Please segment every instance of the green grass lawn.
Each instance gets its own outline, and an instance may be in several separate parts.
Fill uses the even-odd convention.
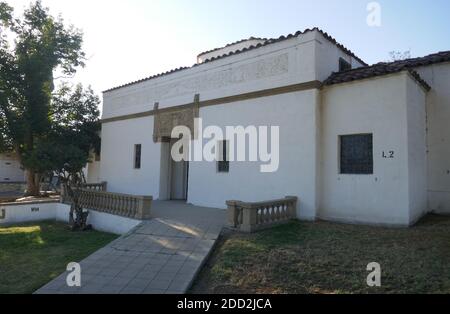
[[[13,293],[28,294],[33,292],[66,270],[68,262],[78,262],[116,238],[116,235],[96,231],[78,232],[71,232],[65,224],[53,222],[42,222],[12,226],[0,227],[0,294]]]
[[[398,229],[339,224],[324,222],[293,222],[273,229],[250,235],[233,233],[224,236],[191,289],[191,293],[450,293],[450,217],[429,216],[415,227],[407,229]],[[367,286],[366,279],[369,272],[365,269],[370,262],[378,262],[381,266],[381,287],[372,288]]]

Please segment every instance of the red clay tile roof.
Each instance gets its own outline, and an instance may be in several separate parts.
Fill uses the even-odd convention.
[[[205,54],[206,54],[228,47],[245,42],[246,41],[254,40],[258,40],[267,41],[267,38],[263,38],[255,37],[252,36],[247,39],[244,39],[230,43],[222,47],[215,48],[207,51],[205,51],[197,55],[197,58]]]
[[[363,65],[368,66],[363,60],[358,57],[350,50],[345,47],[341,44],[337,42],[334,38],[327,33],[316,27],[315,28],[309,29],[304,30],[303,32],[299,31],[294,34],[290,34],[286,36],[281,36],[278,38],[267,39],[264,43],[260,43],[243,49],[231,52],[227,54],[209,59],[200,64],[195,64],[190,67],[183,67],[179,68],[166,72],[158,74],[145,78],[122,85],[109,89],[104,91],[104,93],[108,92],[132,85],[156,78],[177,72],[183,70],[195,67],[224,58],[230,56],[242,53],[265,46],[275,43],[294,38],[299,36],[313,31],[317,31],[322,34],[325,38],[335,45],[344,52],[350,55]],[[216,48],[208,52],[217,50],[222,48]],[[236,43],[234,43],[228,45],[237,44]],[[201,54],[208,53],[205,52]]]
[[[330,85],[347,82],[389,74],[399,72],[405,70],[409,71],[419,83],[421,83],[428,91],[430,87],[420,76],[414,69],[414,68],[442,62],[450,62],[450,51],[445,51],[432,54],[422,57],[390,62],[389,63],[383,62],[369,66],[333,73],[328,79],[324,81],[324,85]]]

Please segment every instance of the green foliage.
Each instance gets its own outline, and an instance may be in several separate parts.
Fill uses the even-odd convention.
[[[74,170],[79,170],[87,163],[90,149],[98,147],[99,115],[98,106],[100,101],[90,88],[85,89],[80,85],[73,88],[64,82],[55,92],[54,73],[59,72],[69,76],[74,74],[77,68],[84,65],[85,55],[82,49],[82,32],[72,26],[66,26],[61,17],[55,18],[50,15],[47,9],[38,0],[26,10],[21,19],[13,18],[13,9],[6,3],[0,1],[0,151],[15,151],[19,156],[24,167],[36,174],[63,168]]]
[[[35,145],[35,149],[28,155],[24,155],[24,163],[38,166],[36,170],[41,173],[51,171],[75,173],[81,170],[89,160],[89,154],[92,149],[99,150],[100,140],[98,134],[100,130],[100,124],[98,120],[99,113],[98,106],[100,102],[99,98],[95,95],[91,89],[84,90],[81,85],[77,85],[73,91],[68,85],[64,84],[57,92],[54,100],[51,104],[51,109],[49,113],[49,118],[51,122],[51,128],[44,137],[39,138]]]

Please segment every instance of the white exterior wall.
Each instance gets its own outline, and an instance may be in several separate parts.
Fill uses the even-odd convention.
[[[428,201],[427,188],[427,170],[426,125],[426,91],[418,86],[416,82],[411,79],[406,79],[407,96],[407,115],[408,157],[408,171],[409,193],[409,209],[410,207],[409,223],[413,224],[425,214],[428,212],[427,199]]]
[[[142,221],[119,216],[88,209],[89,213],[87,223],[92,225],[94,230],[112,233],[122,235],[127,233],[134,228],[139,225]],[[69,218],[70,206],[66,204],[56,203],[55,219],[62,222],[68,223]]]
[[[93,160],[87,164],[87,175],[86,177],[87,183],[97,183],[101,182],[100,171],[101,162]]]
[[[339,59],[341,58],[348,62],[353,68],[357,68],[363,66],[363,64],[352,56],[347,54],[320,34],[318,34],[315,49],[316,80],[323,81],[327,79],[330,76],[331,72],[339,72]]]
[[[311,32],[302,36],[266,46],[246,52],[203,64],[184,70],[104,93],[103,119],[153,110],[154,102],[159,102],[159,108],[163,108],[191,103],[193,103],[194,95],[200,93],[201,101],[267,89],[312,81],[316,79],[315,59],[315,47],[320,34],[316,32]]]
[[[20,164],[19,160],[12,154],[0,154],[0,182],[21,182],[25,181],[25,173]]]
[[[70,206],[65,204],[54,202],[41,202],[39,203],[7,204],[0,204],[0,225],[10,225],[31,222],[50,220],[55,220],[68,223],[69,219]],[[141,220],[132,219],[100,212],[93,210],[89,210],[89,214],[87,223],[92,225],[95,230],[113,233],[121,235],[126,233],[141,223]]]
[[[0,216],[5,217],[2,219],[0,219],[0,225],[6,225],[29,222],[38,221],[50,220],[54,220],[56,216],[56,212],[59,204],[55,202],[49,203],[27,203],[10,205],[6,204],[0,204]],[[68,221],[68,215],[67,218]]]
[[[160,161],[161,155],[161,143],[153,143],[153,117],[144,117],[142,118],[105,123],[102,126],[101,165],[101,170],[100,181],[106,181],[108,191],[139,195],[150,195],[157,199],[159,198]],[[141,161],[141,169],[134,169],[134,144],[142,144]]]
[[[441,63],[415,69],[420,73],[421,77],[431,85],[432,89],[428,92],[427,99],[427,118],[428,174],[428,207],[435,212],[450,214],[450,109],[450,63]]]
[[[411,221],[410,210],[414,216],[423,209],[421,205],[426,201],[424,190],[424,157],[423,153],[424,137],[423,124],[417,120],[425,117],[420,108],[420,100],[424,108],[424,92],[415,93],[420,88],[405,72],[395,75],[343,84],[328,87],[323,91],[322,106],[322,134],[321,138],[322,156],[321,191],[319,217],[332,220],[376,224],[409,225]],[[345,175],[339,173],[339,135],[373,133],[374,175]],[[383,158],[383,152],[394,151],[394,159]],[[416,96],[420,97],[410,106],[407,101]],[[419,167],[410,178],[408,173],[415,167]],[[414,179],[419,182],[410,184]],[[414,130],[417,126],[421,131]],[[411,206],[413,200],[416,205]],[[409,81],[416,86],[411,86]]]
[[[299,197],[298,216],[304,219],[314,219],[316,214],[316,141],[317,89],[308,91],[298,92],[256,99],[209,107],[201,108],[200,115],[203,120],[203,127],[210,125],[216,125],[225,130],[225,126],[280,126],[280,162],[278,171],[271,173],[260,173],[260,162],[230,162],[230,168],[229,173],[218,173],[216,162],[190,162],[188,201],[196,205],[224,208],[226,200],[258,201],[282,198],[291,195]]]

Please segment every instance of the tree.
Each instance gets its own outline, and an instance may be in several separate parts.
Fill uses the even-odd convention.
[[[89,228],[86,223],[88,215],[79,204],[79,198],[82,192],[83,179],[82,170],[89,160],[90,152],[94,151],[99,152],[100,144],[100,139],[98,135],[100,131],[99,114],[98,106],[100,101],[90,88],[84,90],[82,86],[78,85],[73,89],[67,84],[63,84],[58,90],[51,104],[50,116],[51,128],[45,137],[40,137],[37,142],[36,148],[29,157],[33,164],[37,165],[36,171],[40,173],[50,172],[58,174],[64,191],[71,201],[71,207],[69,215],[69,222],[73,230],[85,230]]]
[[[403,52],[397,51],[391,51],[389,52],[390,60],[388,61],[392,62],[399,61],[411,58],[411,52],[412,51],[408,50]]]
[[[85,55],[82,49],[82,32],[71,26],[66,27],[62,18],[55,18],[49,15],[48,9],[43,7],[39,0],[28,8],[21,19],[13,18],[13,9],[6,3],[0,1],[0,151],[10,150],[16,152],[27,174],[27,194],[36,196],[40,194],[39,185],[41,175],[48,171],[70,170],[72,174],[83,167],[88,159],[88,151],[99,142],[97,134],[99,113],[97,107],[100,102],[90,89],[84,90],[80,85],[73,89],[65,83],[55,92],[54,73],[59,72],[66,76],[74,75],[78,66],[84,66]],[[12,34],[13,40],[7,37]]]

